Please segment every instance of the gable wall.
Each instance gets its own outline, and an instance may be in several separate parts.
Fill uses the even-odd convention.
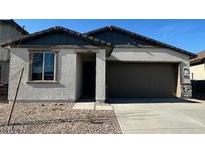
[[[149,42],[138,39],[135,38],[121,32],[115,31],[116,30],[111,31],[106,30],[99,32],[98,32],[90,35],[92,36],[106,41],[116,45],[154,45],[154,44]]]
[[[61,33],[53,33],[51,34],[50,34],[43,36],[40,38],[36,38],[31,40],[23,41],[21,44],[39,45],[93,45],[90,42],[77,38],[73,36],[71,36]]]

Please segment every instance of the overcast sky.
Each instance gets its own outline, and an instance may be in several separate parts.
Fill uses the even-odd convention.
[[[39,20],[31,19],[33,20],[28,19],[22,20],[24,19],[14,20],[22,26],[24,26],[27,31],[31,33],[49,28],[55,26],[61,26],[80,32],[86,32],[98,28],[109,25],[113,25],[118,26],[127,30],[141,34],[175,46],[189,51],[195,53],[200,51],[205,50],[205,20],[151,20],[145,19],[147,20],[128,20],[130,19],[122,20],[84,20],[86,19],[80,20],[58,20],[60,19],[52,20],[45,20],[43,19]]]

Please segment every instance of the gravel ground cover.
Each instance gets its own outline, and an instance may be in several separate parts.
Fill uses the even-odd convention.
[[[46,133],[53,134],[83,134],[88,133],[101,134],[105,134],[110,133],[108,134],[122,133],[114,111],[109,111],[103,110],[99,111],[89,110],[76,110],[72,109],[73,104],[67,103],[57,103],[59,104],[51,103],[44,104],[38,103],[17,103],[15,106],[11,121],[11,126],[5,126],[6,122],[8,118],[9,110],[12,104],[6,104],[0,103],[0,133],[5,134],[14,134],[18,133],[23,134],[36,134],[34,133],[43,134],[48,134]]]

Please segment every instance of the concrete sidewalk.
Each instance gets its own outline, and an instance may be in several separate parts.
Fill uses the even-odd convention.
[[[113,107],[111,105],[103,103],[96,103],[96,106],[95,105],[94,107],[94,102],[84,102],[86,103],[79,102],[81,103],[76,103],[73,108],[73,109],[88,110],[94,110],[95,107],[96,107],[96,110],[113,110]]]

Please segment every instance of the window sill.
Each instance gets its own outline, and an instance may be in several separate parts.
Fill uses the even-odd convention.
[[[58,81],[27,81],[27,84],[58,84]]]

